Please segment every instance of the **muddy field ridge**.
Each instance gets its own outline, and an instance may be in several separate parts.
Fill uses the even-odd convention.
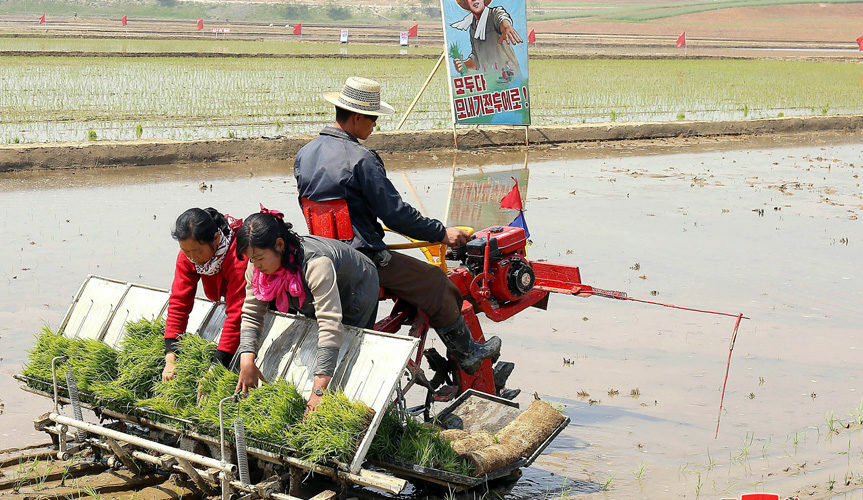
[[[777,134],[830,131],[854,131],[863,129],[863,115],[850,115],[805,117],[789,117],[726,121],[686,121],[646,123],[612,123],[530,127],[526,130],[521,127],[490,127],[457,129],[457,147],[451,129],[417,131],[413,130],[377,131],[364,144],[384,154],[427,151],[472,150],[490,147],[516,147],[528,144],[536,146],[551,146],[570,143],[630,140],[649,140],[680,137],[704,137]],[[302,146],[312,139],[311,135],[251,138],[228,138],[189,140],[146,140],[10,144],[0,146],[0,172],[36,169],[56,169],[156,165],[176,163],[257,161],[273,161],[290,160]]]

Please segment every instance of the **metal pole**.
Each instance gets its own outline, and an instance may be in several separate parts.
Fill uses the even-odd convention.
[[[398,124],[396,130],[400,129],[415,106],[419,99],[430,83],[446,56],[446,52],[443,52],[431,72],[423,85],[415,97]]]
[[[56,377],[56,363],[59,359],[65,361],[69,356],[64,355],[62,356],[58,356],[53,358],[51,363],[52,369],[53,388],[54,396],[54,413],[58,413],[59,400],[57,380]]]
[[[737,315],[737,320],[732,335],[729,347],[729,352],[724,381],[723,383],[721,397],[717,419],[717,422],[714,439],[718,439],[718,434],[720,423],[724,400],[724,398],[729,371],[731,358],[741,320],[744,318],[742,313]]]
[[[223,403],[230,399],[236,399],[238,395],[234,394],[224,398],[220,400],[219,405],[219,414],[220,436],[220,445],[221,459],[223,463],[226,463],[225,439],[224,435],[223,414]]]
[[[225,473],[233,475],[236,470],[236,466],[232,464],[226,464],[214,459],[152,441],[87,422],[82,421],[52,412],[48,418],[57,423],[84,430],[94,434],[124,442],[161,453],[184,459],[208,467],[217,469]]]

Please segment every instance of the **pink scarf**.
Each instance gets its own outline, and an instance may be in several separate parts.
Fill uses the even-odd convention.
[[[254,270],[252,283],[254,294],[256,299],[264,301],[270,301],[275,300],[276,309],[282,312],[287,312],[290,308],[289,295],[297,298],[300,308],[305,303],[306,295],[302,282],[300,271],[291,272],[287,271],[284,267],[280,267],[275,273],[268,275],[259,271],[258,268]]]

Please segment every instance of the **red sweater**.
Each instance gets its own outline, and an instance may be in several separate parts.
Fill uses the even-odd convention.
[[[165,332],[165,339],[174,339],[186,331],[189,315],[193,307],[199,279],[202,283],[206,297],[214,301],[224,298],[226,306],[226,316],[219,344],[217,349],[233,356],[239,344],[241,315],[242,308],[245,297],[245,273],[247,262],[238,260],[235,251],[236,242],[232,241],[219,273],[212,276],[200,275],[196,272],[195,265],[180,251],[176,261],[175,275],[170,295]]]

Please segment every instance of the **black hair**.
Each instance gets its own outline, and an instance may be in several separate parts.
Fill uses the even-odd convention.
[[[199,242],[204,242],[209,243],[214,241],[216,232],[221,231],[225,237],[230,237],[230,230],[229,225],[226,219],[220,212],[210,207],[205,209],[197,208],[191,208],[182,213],[177,219],[171,234],[174,239],[179,241],[191,238]]]
[[[351,118],[352,114],[357,114],[359,113],[342,108],[338,106],[335,106],[336,116],[336,121],[339,123],[343,123]]]
[[[289,271],[299,270],[303,260],[302,238],[292,231],[292,224],[281,219],[271,214],[261,213],[254,213],[246,218],[242,226],[236,233],[236,253],[238,260],[244,260],[243,252],[250,247],[271,249],[275,251],[276,240],[281,237],[285,243],[285,248],[281,257],[282,266]]]

